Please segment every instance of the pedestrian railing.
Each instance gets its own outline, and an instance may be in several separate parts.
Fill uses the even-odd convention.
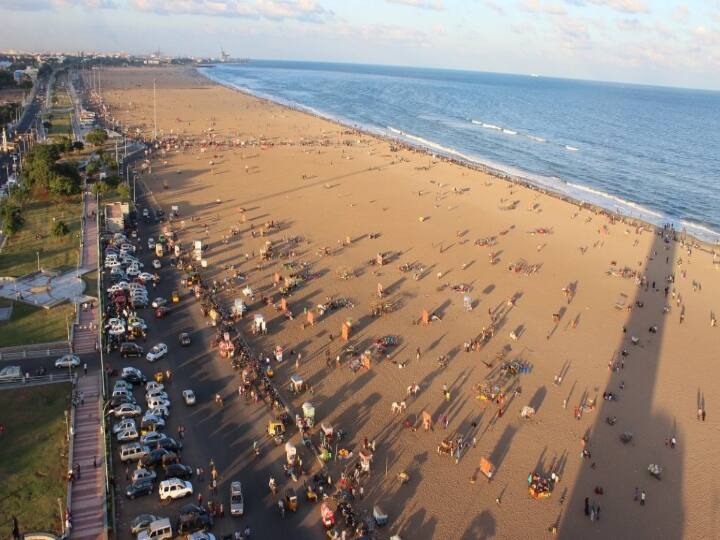
[[[27,349],[3,352],[0,352],[0,361],[9,361],[25,359],[30,359],[56,357],[71,353],[71,347],[66,343],[58,343],[52,347],[37,349]]]
[[[64,371],[57,373],[52,373],[47,375],[27,376],[0,379],[0,390],[42,385],[57,383],[71,382],[75,379],[75,375],[66,371]]]

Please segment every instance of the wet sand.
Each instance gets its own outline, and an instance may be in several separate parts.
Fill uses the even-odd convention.
[[[248,340],[260,351],[284,346],[286,361],[277,369],[276,380],[284,384],[296,370],[291,350],[303,356],[298,372],[313,386],[317,417],[349,432],[348,448],[358,452],[364,437],[377,442],[373,474],[358,507],[371,509],[378,501],[391,518],[383,534],[399,533],[403,538],[515,538],[549,536],[554,523],[561,538],[711,538],[716,531],[713,449],[717,432],[715,396],[720,386],[713,376],[720,335],[710,324],[711,312],[720,306],[718,270],[711,254],[666,241],[648,226],[644,231],[557,198],[354,131],[348,128],[216,85],[188,69],[111,69],[103,72],[104,97],[114,116],[133,131],[153,134],[152,80],[158,81],[158,130],[195,140],[187,150],[171,147],[142,179],[162,207],[178,206],[186,224],[179,237],[186,247],[196,238],[208,244],[208,274],[221,280],[235,264],[257,294],[280,296],[272,284],[275,271],[286,277],[285,259],[274,259],[258,269],[260,249],[268,239],[310,266],[311,277],[287,298],[294,321],[270,307],[253,304],[269,321],[269,335]],[[333,359],[344,345],[339,338],[341,323],[352,320],[351,342],[361,351],[382,335],[398,336],[400,343],[368,370],[326,366],[326,348]],[[562,478],[550,498],[534,501],[527,492],[528,473],[554,470]],[[304,313],[330,297],[351,299],[355,307],[337,309],[304,329]],[[497,405],[477,399],[477,384],[498,384],[508,391],[500,418]],[[462,435],[469,444],[458,463],[435,450],[443,438]],[[396,309],[381,317],[369,316],[379,283]],[[406,418],[414,422],[423,410],[432,414],[435,425],[430,433],[402,428]],[[391,402],[402,400],[413,381],[422,388],[403,413],[391,414]],[[494,335],[478,351],[464,352],[463,345],[491,326],[494,318]],[[528,367],[516,377],[503,377],[498,353]],[[477,471],[480,458],[490,458],[497,470],[490,484]],[[648,277],[648,291],[632,279],[612,275],[625,267]],[[582,511],[585,496],[601,507],[600,520],[592,522]],[[280,228],[264,238],[251,236],[272,219]],[[646,470],[651,462],[664,466],[662,481],[651,478]],[[465,310],[460,285],[469,287],[473,310]],[[440,317],[428,325],[417,324],[424,309]],[[645,507],[632,500],[636,486],[648,494]],[[520,409],[528,404],[537,410],[534,419],[519,418]],[[381,268],[368,263],[381,251],[390,261]],[[588,435],[590,459],[581,459],[581,437]],[[707,414],[705,423],[695,417],[703,395]],[[399,487],[396,474],[407,470],[411,482]],[[667,286],[680,294],[680,305],[662,290]],[[626,446],[618,438],[626,430],[634,435]],[[241,292],[223,292],[228,306]],[[574,411],[584,403],[588,407],[578,421]],[[664,442],[673,435],[679,444],[672,450]],[[283,242],[293,236],[303,240],[292,247]],[[605,391],[611,391],[619,400],[603,401]],[[447,368],[437,365],[440,355],[448,356]],[[241,231],[223,244],[233,226]],[[536,267],[533,274],[508,269]],[[604,422],[609,415],[618,417],[613,427]],[[200,146],[213,140],[217,143],[201,153]],[[449,387],[450,401],[443,397],[443,384]],[[354,272],[356,277],[340,280],[340,274]],[[249,335],[250,320],[240,324]],[[618,300],[632,309],[616,309]],[[292,402],[299,408],[307,395]],[[675,283],[664,282],[674,272]]]

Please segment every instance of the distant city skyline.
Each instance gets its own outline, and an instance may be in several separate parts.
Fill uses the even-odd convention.
[[[720,0],[343,0],[0,0],[0,18],[3,22],[0,49],[126,52],[137,55],[159,50],[170,56],[218,56],[222,46],[232,57],[403,65],[527,74],[720,90]]]

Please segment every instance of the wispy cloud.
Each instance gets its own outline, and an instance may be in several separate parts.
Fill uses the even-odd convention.
[[[115,0],[3,0],[0,4],[0,9],[19,11],[29,11],[52,10],[60,8],[77,7],[90,9],[95,8],[114,8],[119,7],[119,3]]]
[[[486,7],[495,12],[499,14],[503,15],[506,13],[504,8],[497,2],[494,0],[484,0],[483,3]]]
[[[437,10],[444,10],[444,5],[443,0],[384,0],[388,3],[395,4],[400,4],[424,9]]]
[[[129,0],[128,5],[133,9],[145,12],[167,15],[185,14],[215,16],[259,18],[274,20],[294,19],[309,21],[318,21],[331,15],[332,12],[324,8],[314,0],[256,0],[252,2],[248,2],[237,0]]]
[[[521,0],[518,5],[524,11],[532,13],[543,13],[551,15],[566,15],[566,10],[562,5],[551,2],[544,2],[540,0]]]
[[[619,12],[633,14],[649,13],[650,9],[644,0],[566,0],[566,3],[577,6],[582,6],[593,5],[608,8]]]

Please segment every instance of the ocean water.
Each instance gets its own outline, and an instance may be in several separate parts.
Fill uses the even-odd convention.
[[[384,66],[275,61],[254,61],[244,64],[200,68],[205,75],[221,83],[354,126],[420,146],[440,154],[480,163],[561,193],[658,224],[670,222],[701,239],[720,242],[720,93],[716,92],[476,72]]]

